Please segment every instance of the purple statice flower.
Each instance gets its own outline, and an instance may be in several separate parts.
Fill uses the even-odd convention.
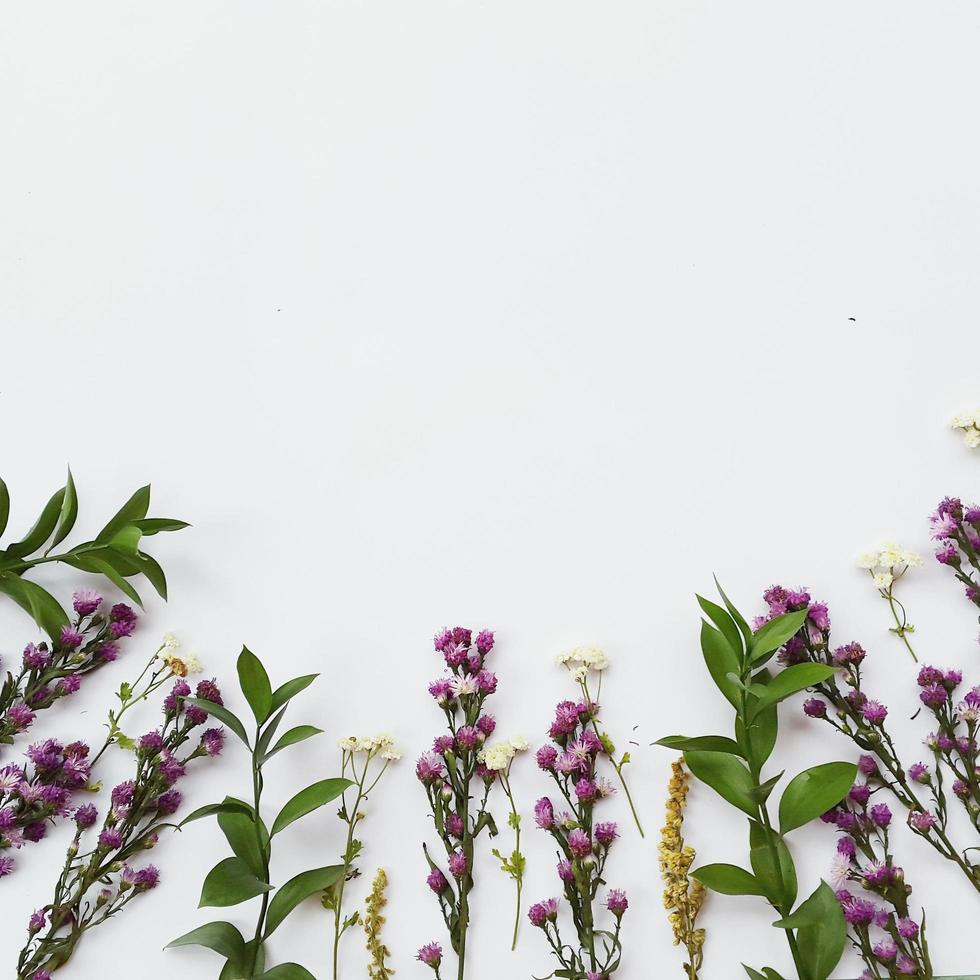
[[[93,614],[101,605],[103,601],[103,597],[97,592],[91,589],[80,589],[73,594],[73,607],[76,613],[80,616],[87,616]]]
[[[595,783],[591,780],[587,778],[583,778],[577,781],[574,788],[576,796],[580,802],[590,802],[596,798],[597,788]]]
[[[854,784],[848,794],[848,799],[853,802],[863,805],[867,804],[870,798],[870,787],[865,783]]]
[[[574,881],[574,873],[572,865],[570,861],[566,859],[562,859],[557,866],[557,872],[560,879],[566,883],[570,883]]]
[[[481,715],[477,720],[476,727],[483,736],[487,738],[492,735],[496,728],[496,723],[495,718],[491,715]]]
[[[494,635],[493,631],[487,630],[481,630],[478,634],[476,640],[476,645],[480,654],[485,656],[493,649],[494,643]]]
[[[416,774],[418,779],[424,784],[429,785],[442,777],[444,773],[443,762],[438,756],[431,752],[422,754],[416,764]]]
[[[69,650],[74,650],[81,646],[84,640],[83,634],[76,628],[67,624],[61,630],[59,636],[59,644],[62,649]]]
[[[191,687],[183,680],[179,680],[173,686],[169,694],[164,698],[163,707],[165,714],[169,716],[174,716],[180,713],[183,709],[183,704],[182,699],[191,695]]]
[[[449,887],[448,881],[442,871],[436,868],[429,873],[426,880],[429,887],[435,894],[443,894]]]
[[[37,645],[30,643],[25,648],[23,652],[23,664],[26,669],[31,670],[43,670],[48,667],[51,662],[51,654],[45,644]]]
[[[567,840],[568,847],[572,854],[577,858],[582,858],[591,853],[592,849],[592,843],[588,834],[579,828],[576,828],[570,831]]]
[[[888,709],[878,701],[874,700],[869,700],[862,706],[862,714],[865,720],[868,724],[880,726],[885,720],[888,714]]]
[[[863,753],[859,758],[858,765],[858,769],[863,775],[868,776],[876,775],[879,771],[878,764],[874,757]]]
[[[928,707],[935,708],[945,704],[949,698],[949,694],[945,687],[937,684],[923,688],[920,693],[920,700]]]
[[[119,647],[118,643],[109,641],[99,645],[96,650],[95,656],[104,663],[110,663],[115,662],[118,657],[119,651]]]
[[[918,935],[919,929],[918,923],[908,917],[898,919],[897,928],[900,936],[905,939],[913,939]]]
[[[608,849],[618,836],[618,828],[616,822],[601,822],[596,824],[593,830],[593,834],[596,841],[603,847]]]
[[[536,752],[536,761],[540,769],[550,771],[554,769],[558,755],[558,751],[553,745],[544,745]]]
[[[538,827],[545,830],[550,830],[554,825],[554,813],[553,806],[550,799],[545,797],[538,800],[534,808],[535,821]]]
[[[925,833],[932,829],[935,825],[935,818],[931,813],[924,811],[912,811],[909,816],[909,824],[914,830]]]
[[[13,704],[0,721],[0,724],[4,724],[13,733],[19,733],[25,731],[35,720],[36,714],[24,704]]]
[[[887,804],[875,804],[870,808],[869,813],[871,819],[874,824],[879,827],[884,828],[888,827],[892,819],[892,814],[890,809]]]
[[[122,845],[123,839],[122,832],[116,828],[109,827],[105,829],[100,833],[98,841],[100,847],[110,850],[118,849]]]
[[[481,744],[482,738],[481,734],[475,727],[469,726],[461,726],[457,732],[456,737],[457,744],[464,750],[472,750]]]
[[[446,678],[441,678],[429,684],[428,690],[434,699],[441,704],[445,704],[453,698],[453,690],[451,682]]]
[[[847,858],[853,859],[856,853],[856,845],[854,839],[848,836],[843,836],[837,840],[837,852]]]
[[[443,950],[441,945],[436,942],[431,942],[421,947],[418,951],[416,959],[434,969],[438,968],[441,963]]]
[[[453,735],[443,735],[436,737],[433,741],[432,751],[443,756],[448,752],[454,751],[456,747],[456,741]]]
[[[109,616],[109,632],[113,637],[118,638],[130,636],[134,632],[138,619],[132,608],[120,602],[111,608]]]
[[[806,715],[812,718],[825,718],[827,715],[827,706],[826,702],[819,698],[808,698],[803,705],[803,710]]]
[[[138,748],[148,755],[154,755],[158,753],[163,749],[164,743],[163,737],[159,731],[155,730],[142,735],[138,741]]]
[[[201,735],[200,745],[205,754],[211,757],[219,756],[224,746],[225,736],[224,728],[212,728],[207,730]]]
[[[460,851],[454,851],[448,857],[448,862],[450,873],[456,878],[461,878],[467,874],[468,868],[468,862],[465,854]]]
[[[889,962],[895,959],[898,954],[898,948],[894,941],[887,939],[879,942],[874,945],[872,951],[875,957],[884,962]]]
[[[155,807],[159,815],[166,816],[173,814],[179,807],[182,800],[182,794],[177,790],[168,790],[159,796],[155,801]]]
[[[528,917],[533,925],[540,928],[544,928],[547,922],[554,922],[557,918],[559,903],[557,898],[551,898],[532,905],[528,912]]]
[[[851,925],[862,926],[869,926],[874,922],[877,909],[872,903],[863,899],[855,898],[844,906],[843,909],[846,921]]]
[[[77,826],[81,831],[94,825],[97,819],[97,811],[95,806],[91,804],[86,804],[81,806],[75,811],[74,819]]]
[[[920,762],[916,762],[909,766],[907,771],[907,775],[910,780],[918,783],[925,784],[929,782],[930,778],[929,770],[927,766]]]
[[[13,858],[0,855],[0,879],[12,873],[15,867],[15,862]]]
[[[612,889],[608,892],[606,903],[607,907],[618,919],[624,914],[628,907],[628,902],[627,897],[624,891],[620,889]]]
[[[461,816],[454,813],[448,813],[445,819],[445,824],[447,832],[452,836],[461,839],[464,833],[465,825]]]

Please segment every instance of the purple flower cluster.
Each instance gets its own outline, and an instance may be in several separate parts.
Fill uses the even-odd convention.
[[[13,858],[3,855],[3,851],[38,842],[46,836],[48,824],[71,813],[73,793],[87,786],[89,777],[89,747],[79,741],[65,746],[52,739],[31,746],[26,753],[27,764],[23,766],[10,765],[0,768],[0,878],[10,874],[15,865]]]
[[[219,754],[223,741],[223,729],[208,729],[191,745],[197,729],[207,721],[208,713],[199,707],[195,713],[180,700],[180,692],[188,686],[181,680],[170,694],[161,727],[142,736],[136,744],[134,778],[119,783],[111,790],[108,808],[100,825],[95,805],[85,804],[74,811],[75,835],[54,893],[57,899],[33,915],[28,928],[29,937],[18,959],[18,976],[35,978],[65,962],[85,933],[119,912],[136,896],[156,887],[160,874],[153,865],[135,866],[141,853],[156,846],[161,831],[173,825],[168,821],[182,803],[178,785],[191,761]],[[44,743],[31,749],[35,766],[45,768],[57,758],[59,746]],[[222,696],[213,681],[201,681],[197,689],[198,696],[220,705]],[[70,770],[70,779],[77,783],[84,767],[77,766]],[[96,839],[83,848],[81,838],[91,832]],[[60,755],[69,756],[69,746]]]
[[[946,497],[930,517],[931,537],[937,542],[936,561],[950,568],[964,587],[967,598],[976,605],[980,606],[980,588],[976,577],[980,569],[980,508],[975,505],[964,506],[960,498]]]
[[[107,612],[102,612],[103,598],[97,593],[88,589],[75,592],[73,605],[76,615],[72,622],[63,627],[57,643],[29,643],[24,650],[19,668],[8,670],[7,682],[0,689],[0,744],[9,743],[29,728],[34,721],[37,713],[78,690],[84,677],[118,657],[120,639],[130,636],[136,628],[138,617],[128,605],[116,604]]]
[[[495,720],[483,711],[486,699],[497,690],[497,677],[485,665],[494,645],[494,634],[486,629],[474,635],[470,629],[459,627],[442,631],[434,639],[434,648],[446,664],[447,674],[429,684],[429,692],[444,713],[448,731],[434,739],[432,750],[422,755],[416,763],[416,775],[425,791],[437,831],[446,854],[446,864],[454,886],[422,845],[431,870],[426,882],[436,896],[450,936],[451,944],[460,961],[460,977],[465,965],[466,936],[471,916],[469,897],[474,885],[473,869],[474,841],[484,829],[494,828],[494,821],[487,808],[488,798],[498,774],[480,761],[480,750],[495,728]],[[435,942],[420,948],[417,959],[433,968],[438,977],[443,949]]]
[[[921,924],[911,916],[908,901],[911,891],[901,867],[895,865],[890,848],[889,831],[893,816],[887,804],[870,802],[883,786],[875,759],[865,755],[858,766],[868,780],[854,785],[843,802],[823,816],[823,820],[836,826],[839,831],[833,877],[854,945],[867,966],[869,977],[879,976],[878,967],[890,969],[889,975],[932,976],[932,967],[925,938],[924,915]],[[847,885],[856,885],[863,893],[876,896],[882,904],[854,896]],[[872,935],[871,929],[880,931],[881,935]]]
[[[621,920],[629,905],[624,891],[614,888],[607,891],[605,903],[615,922],[612,931],[596,929],[594,911],[608,856],[619,835],[615,821],[595,821],[595,807],[613,794],[614,786],[597,772],[600,760],[608,757],[608,744],[598,731],[599,706],[591,701],[564,701],[558,704],[548,732],[553,744],[545,744],[536,753],[538,767],[553,779],[559,795],[569,809],[557,812],[550,796],[540,798],[534,808],[535,825],[550,834],[561,853],[557,871],[578,939],[578,949],[562,941],[558,921],[559,899],[553,898],[534,904],[527,913],[532,924],[542,930],[565,975],[607,977],[616,969],[621,951],[620,938]]]
[[[909,827],[946,858],[957,865],[976,890],[980,891],[980,874],[968,854],[950,841],[946,825],[946,803],[941,780],[932,780],[925,765],[917,763],[905,770],[886,726],[888,708],[879,701],[868,697],[862,688],[866,652],[860,644],[851,642],[835,648],[831,645],[830,620],[825,603],[811,603],[809,593],[772,586],[764,596],[771,612],[757,621],[758,626],[780,612],[807,608],[806,625],[785,644],[776,657],[785,666],[809,661],[834,667],[837,673],[828,680],[814,686],[814,695],[804,700],[803,711],[808,717],[826,722],[850,739],[862,752],[863,771],[881,782],[907,810]],[[959,672],[923,667],[918,674],[919,700],[938,717],[939,729],[925,741],[954,774],[953,793],[963,801],[976,825],[980,828],[980,793],[973,789],[978,786],[976,733],[980,710],[980,688],[973,691],[957,704],[952,694],[963,680]],[[921,798],[924,786],[933,798],[928,803]]]

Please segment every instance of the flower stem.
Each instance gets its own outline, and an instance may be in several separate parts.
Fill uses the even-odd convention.
[[[885,595],[891,612],[896,624],[892,631],[901,639],[912,657],[913,661],[918,662],[918,659],[907,638],[908,625],[904,607],[893,595],[890,588]],[[901,615],[898,613],[901,608]]]

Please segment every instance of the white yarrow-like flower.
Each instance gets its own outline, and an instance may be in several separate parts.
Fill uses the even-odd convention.
[[[518,753],[528,751],[530,747],[528,740],[522,736],[514,736],[509,739],[510,744],[514,751]]]
[[[169,651],[176,651],[180,646],[180,641],[171,631],[163,634],[162,643],[164,650]]]
[[[515,749],[509,741],[500,741],[489,744],[482,749],[478,756],[488,769],[495,771],[502,771],[506,769],[516,754]]]
[[[886,589],[893,584],[894,578],[889,571],[873,575],[873,582],[875,586],[880,589]]]
[[[188,673],[191,674],[198,674],[202,672],[203,668],[202,664],[198,657],[192,654],[183,659]]]
[[[360,740],[357,737],[351,736],[339,739],[337,743],[340,749],[347,752],[353,752],[358,750]]]

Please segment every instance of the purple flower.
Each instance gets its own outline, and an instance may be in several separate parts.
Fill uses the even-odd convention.
[[[927,832],[935,826],[935,819],[931,813],[920,811],[914,811],[910,813],[908,822],[913,829],[922,832]]]
[[[200,744],[202,748],[208,756],[214,757],[219,755],[223,749],[225,737],[224,729],[220,728],[212,728],[207,730],[202,734]]]
[[[624,891],[620,889],[611,889],[608,893],[606,903],[607,907],[614,915],[617,919],[621,917],[628,908],[628,902],[627,897]]]
[[[548,921],[554,922],[557,918],[558,908],[559,904],[557,898],[551,898],[532,905],[528,912],[528,917],[533,925],[543,929]]]
[[[154,730],[141,736],[138,743],[138,747],[148,755],[152,755],[158,753],[163,749],[164,741],[162,736],[159,731]]]
[[[182,794],[177,790],[172,789],[160,795],[155,802],[155,806],[159,814],[165,816],[175,813],[179,807],[182,800]]]
[[[858,768],[861,773],[867,776],[878,774],[878,764],[874,757],[870,755],[864,754],[859,757]]]
[[[873,823],[879,827],[883,828],[888,826],[892,819],[892,814],[887,804],[876,804],[870,808],[869,814]]]
[[[481,630],[476,637],[476,646],[480,653],[484,655],[488,654],[492,649],[494,645],[494,633],[490,630]]]
[[[80,589],[73,594],[73,607],[76,613],[81,616],[85,616],[90,615],[96,611],[103,602],[103,597],[98,593],[91,589]]]
[[[915,961],[906,954],[902,954],[898,959],[896,963],[897,973],[905,975],[912,975],[918,973],[918,967]]]
[[[808,716],[814,718],[825,718],[827,715],[827,706],[826,702],[819,698],[809,698],[804,702],[803,707],[804,713]]]
[[[875,957],[884,962],[889,962],[895,959],[898,953],[898,949],[893,940],[883,940],[873,946],[872,951]]]
[[[86,804],[79,807],[75,812],[74,819],[77,826],[81,831],[92,826],[96,822],[97,816],[97,811],[95,806],[91,804]]]
[[[433,742],[433,752],[443,755],[455,749],[455,738],[451,735],[443,735],[435,738]]]
[[[464,750],[472,750],[481,742],[481,736],[477,729],[471,726],[462,726],[457,730],[456,741]]]
[[[436,942],[432,942],[421,947],[418,951],[416,959],[434,969],[441,965],[442,957],[442,948],[440,944]]]
[[[920,693],[920,699],[924,705],[934,708],[942,705],[949,699],[949,693],[943,686],[936,684],[922,689]]]
[[[534,808],[535,821],[538,827],[545,830],[550,830],[554,825],[554,812],[551,800],[545,797],[538,800]]]
[[[220,689],[214,679],[203,679],[196,685],[196,696],[202,700],[208,701],[219,706],[223,706],[223,701]]]
[[[433,753],[425,753],[418,760],[416,766],[416,774],[418,779],[426,785],[430,784],[443,775],[443,763],[441,759]]]
[[[498,683],[497,677],[493,672],[486,670],[480,670],[478,674],[477,679],[481,692],[487,694],[491,694],[495,693]]]
[[[465,829],[463,820],[457,813],[448,813],[445,819],[445,824],[447,832],[452,836],[461,839]]]
[[[47,914],[45,910],[35,910],[30,917],[28,927],[29,934],[34,935],[38,933],[44,929],[47,923]]]
[[[79,631],[70,625],[66,625],[61,629],[59,637],[59,644],[62,649],[69,650],[77,649],[82,644],[84,637]]]
[[[536,752],[536,760],[540,769],[547,771],[553,771],[558,754],[557,749],[551,745],[544,745]]]
[[[808,618],[818,630],[825,631],[830,629],[829,609],[825,603],[819,602],[811,605],[808,611]]]
[[[865,721],[872,725],[881,725],[887,717],[888,711],[884,705],[875,700],[869,700],[862,706],[862,713]]]
[[[448,864],[450,872],[457,879],[461,878],[467,873],[468,867],[468,862],[465,854],[461,851],[453,851],[448,858]]]
[[[158,869],[154,865],[149,865],[141,869],[137,870],[133,876],[133,884],[136,891],[141,892],[150,890],[155,887],[159,882],[160,874]]]
[[[120,831],[114,828],[106,828],[100,833],[98,841],[100,846],[110,850],[114,850],[120,847],[123,841],[122,835]]]
[[[68,696],[77,692],[80,688],[82,683],[81,678],[78,674],[70,674],[59,679],[55,687],[55,693],[60,697]]]
[[[618,836],[618,828],[616,822],[600,822],[595,825],[593,832],[596,841],[603,847],[608,848]]]
[[[557,872],[560,879],[566,883],[570,883],[574,881],[574,873],[571,862],[566,859],[562,859],[557,866]]]
[[[476,727],[483,736],[488,737],[492,735],[496,728],[496,722],[493,716],[489,715],[483,715],[477,719]]]
[[[581,778],[575,785],[575,794],[579,801],[584,802],[590,802],[596,798],[596,786],[594,782],[587,778]]]
[[[960,559],[956,548],[951,542],[947,541],[944,545],[937,549],[935,556],[936,560],[941,564],[955,566],[960,566]]]
[[[897,925],[898,931],[901,937],[905,939],[913,939],[918,935],[919,929],[919,925],[913,920],[909,918],[899,918]]]
[[[928,767],[919,761],[909,766],[907,771],[907,775],[910,780],[922,784],[928,783],[930,778]]]
[[[95,653],[104,663],[112,663],[117,659],[119,647],[116,643],[109,641],[100,645]]]
[[[838,839],[837,846],[838,853],[849,858],[853,858],[856,853],[856,845],[854,839],[848,836],[844,836]]]
[[[26,705],[20,704],[14,704],[7,712],[2,720],[13,732],[21,732],[27,729],[33,722],[36,716]]]
[[[447,890],[449,886],[448,881],[442,871],[435,867],[428,875],[426,880],[429,887],[435,894],[441,894]]]
[[[163,704],[165,713],[169,716],[177,714],[183,709],[183,703],[181,699],[191,694],[191,688],[185,681],[181,680],[176,682],[170,692],[165,698]]]
[[[856,642],[851,642],[840,647],[833,651],[832,658],[835,665],[839,666],[843,666],[860,664],[866,656],[866,652],[860,644]]]
[[[567,841],[569,849],[574,856],[578,858],[582,858],[591,853],[592,847],[592,843],[589,835],[579,828],[575,828],[569,833]]]
[[[866,805],[870,798],[870,789],[867,784],[854,784],[848,794],[850,800],[861,805]]]
[[[30,642],[25,648],[23,654],[23,664],[25,668],[32,670],[43,670],[50,664],[51,656],[44,643],[38,646]]]
[[[872,903],[863,899],[855,899],[844,906],[844,914],[847,921],[850,925],[866,926],[872,924],[875,918],[876,908]]]
[[[443,678],[430,683],[428,689],[430,694],[441,704],[449,701],[453,697],[451,684],[448,679]]]

